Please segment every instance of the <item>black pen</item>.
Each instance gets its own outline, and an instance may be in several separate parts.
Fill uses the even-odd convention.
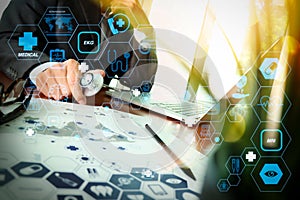
[[[194,180],[196,180],[196,179],[193,173],[189,167],[185,165],[175,153],[165,144],[153,130],[148,124],[145,124],[145,128],[151,133],[156,140],[166,151],[175,161],[182,171],[187,175]]]

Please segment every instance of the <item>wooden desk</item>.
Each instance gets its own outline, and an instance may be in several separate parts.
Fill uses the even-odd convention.
[[[176,127],[176,132],[181,134],[176,135],[179,139],[185,142],[189,145],[193,146],[194,149],[205,155],[207,155],[212,149],[215,144],[212,140],[212,137],[219,136],[221,135],[222,127],[223,123],[222,122],[225,112],[230,104],[230,102],[227,98],[227,96],[220,100],[221,110],[218,114],[214,113],[210,114],[211,113],[206,114],[199,122],[192,127],[187,126],[186,124],[177,120],[140,107],[120,100],[112,99],[111,96],[104,94],[107,90],[106,88],[102,88],[102,90],[96,95],[92,97],[87,98],[87,105],[99,105],[107,106],[113,109],[141,116],[148,116],[156,120],[161,120],[166,122],[167,126],[171,126]],[[208,134],[202,133],[208,131]],[[237,102],[231,101],[232,104]],[[218,123],[212,123],[216,121]],[[117,104],[122,104],[120,105],[114,105]]]

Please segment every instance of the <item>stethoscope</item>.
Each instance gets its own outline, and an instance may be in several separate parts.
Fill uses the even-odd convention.
[[[112,66],[111,67],[112,72],[117,72],[119,68],[122,72],[127,72],[129,67],[129,63],[130,53],[128,52],[124,53],[124,55],[123,55],[126,60],[126,65],[124,66],[121,60],[118,60],[117,62],[117,52],[114,48],[113,52],[113,56],[114,58],[112,61],[110,53],[111,50],[109,49],[107,53],[108,55],[107,54],[107,59],[108,63]]]
[[[99,92],[101,89],[103,85],[104,81],[103,77],[99,74],[96,74],[89,72],[85,73],[84,73],[81,78],[79,83],[83,90],[83,94],[86,96],[92,96]]]

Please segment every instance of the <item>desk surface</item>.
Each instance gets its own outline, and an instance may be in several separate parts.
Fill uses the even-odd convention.
[[[115,199],[198,199],[204,179],[208,158],[197,150],[198,139],[196,129],[187,127],[183,124],[160,115],[125,104],[115,104],[103,91],[95,97],[87,99],[89,105],[83,106],[70,103],[58,102],[40,98],[33,98],[26,113],[1,127],[0,154],[0,199]],[[152,127],[170,148],[191,168],[197,179],[196,182],[184,174],[172,159],[144,128],[144,123],[149,123]],[[110,105],[114,110],[105,106]]]

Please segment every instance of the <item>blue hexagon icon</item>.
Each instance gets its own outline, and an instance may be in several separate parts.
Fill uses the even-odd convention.
[[[36,25],[17,25],[17,26],[8,41],[8,44],[15,56],[18,60],[39,60],[41,56],[41,52],[45,47],[47,43],[47,41],[42,32],[40,28]]]
[[[230,184],[228,180],[226,179],[220,179],[217,185],[217,189],[218,188],[220,192],[228,192],[229,188],[230,188]]]
[[[259,174],[262,179],[264,183],[264,184],[269,185],[274,185],[278,184],[278,183],[283,175],[283,174],[278,164],[271,163],[273,164],[267,163],[265,163]]]
[[[57,42],[58,39],[61,42],[68,42],[78,25],[78,23],[74,16],[69,7],[48,7],[40,21],[38,25],[44,34],[48,41],[49,42]]]
[[[276,74],[278,65],[278,60],[279,62],[278,58],[265,58],[263,62],[259,68],[259,69],[261,72],[263,76],[266,80],[269,80],[274,79]]]

